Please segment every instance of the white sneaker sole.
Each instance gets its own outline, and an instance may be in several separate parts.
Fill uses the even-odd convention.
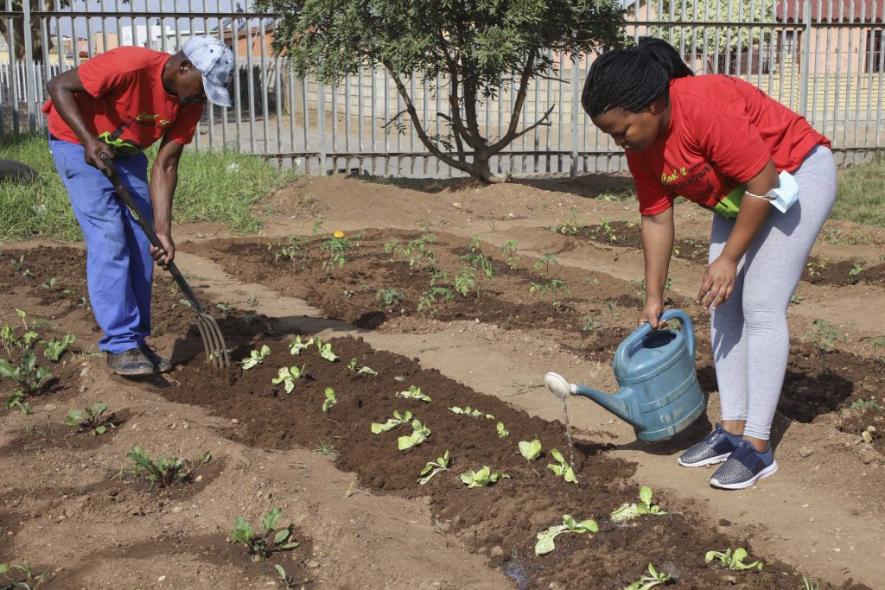
[[[681,458],[678,458],[677,461],[680,466],[687,467],[701,467],[721,463],[727,460],[731,453],[724,454],[708,458],[697,462],[689,463],[683,462]]]
[[[772,475],[778,471],[778,464],[775,459],[771,465],[764,469],[758,474],[749,480],[732,484],[723,484],[714,478],[709,479],[711,486],[722,489],[733,490],[738,490],[747,488],[752,486],[757,482],[762,479]]]

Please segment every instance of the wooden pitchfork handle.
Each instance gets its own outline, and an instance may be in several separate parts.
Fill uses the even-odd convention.
[[[101,158],[106,167],[103,171],[114,187],[117,196],[129,210],[131,214],[145,234],[152,245],[158,249],[165,250],[156,233],[141,214],[137,204],[128,189],[124,184],[110,158],[103,154]],[[203,308],[197,300],[194,293],[173,261],[164,266],[169,272],[187,299],[198,315],[204,312]]]

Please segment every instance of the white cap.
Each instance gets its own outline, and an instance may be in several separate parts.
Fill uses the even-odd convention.
[[[226,107],[233,106],[230,94],[227,87],[231,79],[234,68],[234,59],[231,50],[219,40],[213,37],[204,36],[190,38],[182,47],[182,51],[186,57],[202,74],[205,95],[212,103]]]

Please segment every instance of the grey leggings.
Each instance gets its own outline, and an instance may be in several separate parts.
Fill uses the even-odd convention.
[[[799,201],[784,214],[773,208],[739,265],[735,287],[729,299],[712,312],[712,347],[721,402],[721,418],[725,420],[746,420],[744,435],[768,440],[785,375],[789,351],[787,308],[811,249],[834,203],[836,191],[836,175],[831,150],[819,145],[806,158],[794,175],[799,187]],[[714,261],[724,248],[734,223],[714,214],[710,240],[709,261]]]

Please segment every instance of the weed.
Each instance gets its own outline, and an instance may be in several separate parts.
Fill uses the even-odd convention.
[[[845,337],[834,325],[827,321],[822,319],[816,319],[812,322],[813,328],[813,342],[818,349],[824,352],[831,352],[835,349],[837,342],[845,342]]]
[[[573,483],[578,483],[577,479],[572,466],[568,464],[561,452],[556,449],[551,449],[550,454],[553,459],[557,463],[553,464],[548,464],[547,467],[557,476],[562,477],[566,482]]]
[[[800,304],[804,299],[804,297],[797,295],[793,294],[790,299],[790,303],[796,305]]]
[[[285,392],[288,394],[292,393],[295,387],[296,382],[306,375],[304,365],[300,368],[296,366],[292,366],[290,367],[283,367],[278,370],[278,376],[272,380],[272,385],[278,385],[283,384]]]
[[[262,345],[260,349],[254,349],[250,351],[250,356],[240,361],[243,370],[249,370],[261,364],[271,353],[270,347],[266,345]]]
[[[337,402],[337,397],[334,391],[331,387],[326,387],[324,391],[324,400],[322,406],[322,412],[328,412]]]
[[[478,471],[470,470],[460,474],[460,479],[468,488],[485,487],[498,482],[501,479],[510,479],[510,474],[493,471],[488,465],[484,465]]]
[[[625,587],[624,590],[650,590],[657,586],[667,584],[671,581],[670,575],[662,571],[658,572],[650,561],[648,565],[648,576],[643,576],[638,580]]]
[[[420,387],[412,385],[407,390],[401,391],[396,394],[396,397],[400,398],[416,400],[423,401],[428,403],[432,401],[431,397],[423,393]]]
[[[531,442],[527,441],[519,441],[518,446],[520,454],[528,461],[532,461],[538,458],[542,450],[542,444],[538,439],[534,439]]]
[[[285,528],[276,529],[282,511],[278,508],[273,508],[264,515],[262,522],[262,528],[260,532],[255,531],[242,515],[235,520],[234,528],[230,534],[230,540],[245,545],[254,562],[269,558],[275,553],[292,550],[298,547],[299,543],[294,540],[293,533],[294,524],[290,524]]]
[[[247,305],[251,308],[255,308],[258,304],[258,300],[257,296],[253,295],[249,295],[246,300]]]
[[[809,578],[803,575],[803,581],[802,590],[820,590],[820,585],[819,581],[813,578]]]
[[[561,292],[567,292],[568,290],[567,283],[561,279],[555,278],[545,283],[530,282],[529,293],[531,295],[543,295],[551,292],[554,296]]]
[[[435,476],[439,473],[449,470],[450,462],[449,450],[445,450],[443,457],[439,457],[434,461],[428,461],[419,474],[418,483],[423,486],[427,484]]]
[[[743,548],[738,548],[733,551],[730,547],[723,552],[715,551],[707,551],[705,555],[705,562],[709,563],[712,561],[717,560],[730,570],[738,571],[751,570],[761,571],[765,565],[760,561],[755,561],[751,563],[744,563],[744,559],[748,558],[748,552]]]
[[[394,288],[382,288],[377,291],[376,298],[384,307],[390,307],[400,304],[404,299],[404,295],[401,291]]]
[[[514,240],[508,240],[504,245],[501,250],[502,255],[505,259],[506,264],[511,271],[514,271],[518,269],[518,264],[519,260],[516,254],[517,250],[517,242]]]
[[[852,402],[848,405],[848,408],[862,412],[871,411],[881,412],[885,408],[876,400],[871,398],[870,400],[859,399]]]
[[[598,524],[592,519],[578,521],[572,516],[567,514],[562,516],[562,524],[552,526],[536,535],[535,554],[540,556],[552,552],[555,548],[555,538],[559,535],[567,532],[577,534],[581,534],[594,533],[598,532]]]
[[[57,290],[57,277],[51,277],[41,284],[41,287],[49,291],[53,291]]]
[[[161,487],[168,487],[174,484],[182,484],[189,483],[192,479],[195,468],[186,460],[179,458],[168,458],[160,457],[155,460],[151,459],[140,446],[134,446],[127,456],[134,464],[134,471],[143,475],[151,484]],[[200,458],[199,465],[207,464],[211,459],[211,454],[207,452]]]
[[[324,456],[335,458],[338,456],[338,452],[332,441],[328,439],[320,439],[317,443],[317,447],[312,450]]]
[[[113,414],[105,415],[108,406],[102,402],[97,402],[84,409],[73,409],[68,412],[65,422],[67,426],[74,427],[83,432],[88,431],[94,436],[99,436],[116,427]]]
[[[652,504],[652,491],[650,487],[641,485],[639,493],[640,502],[636,503],[625,503],[619,508],[613,511],[610,516],[611,520],[615,522],[630,520],[647,515],[663,515],[668,514],[661,510],[660,506]]]

